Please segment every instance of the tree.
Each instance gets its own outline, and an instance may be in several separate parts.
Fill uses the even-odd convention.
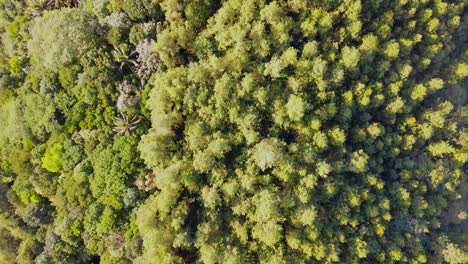
[[[462,250],[455,244],[451,243],[447,243],[446,247],[445,248],[442,253],[443,253],[444,259],[447,263],[453,264],[464,263],[468,261],[468,254]]]
[[[139,0],[135,1],[127,0],[120,0],[116,1],[113,1],[113,5],[117,6],[121,6],[124,12],[128,15],[130,19],[138,20],[142,20],[146,19],[150,17],[157,20],[162,16],[159,5],[156,5],[149,0]]]
[[[358,63],[360,59],[360,55],[359,50],[353,47],[349,47],[347,46],[343,48],[342,53],[343,58],[342,58],[344,66],[347,68],[354,68]]]
[[[20,103],[18,100],[9,100],[0,106],[0,117],[4,123],[2,131],[0,134],[0,144],[2,145],[8,142],[19,142],[26,138],[27,138],[27,131],[23,120]]]
[[[350,169],[352,172],[359,173],[365,172],[368,168],[367,169],[367,165],[369,158],[369,157],[363,150],[360,150],[356,151],[351,154],[350,165]]]
[[[47,149],[42,159],[42,167],[46,169],[51,172],[59,172],[61,169],[63,146],[61,143],[56,143]]]
[[[88,14],[82,10],[78,9],[65,9],[63,10],[55,10],[45,13],[43,17],[36,18],[31,29],[31,40],[28,45],[29,53],[32,60],[43,65],[51,71],[57,71],[59,67],[71,62],[75,58],[82,56],[96,45],[97,40],[96,35],[98,28],[97,22]]]
[[[300,121],[304,114],[305,110],[306,107],[304,101],[299,97],[294,95],[289,98],[287,105],[286,103],[286,106],[288,115],[291,120],[296,121]]]
[[[279,141],[275,139],[266,139],[255,145],[253,153],[253,158],[256,162],[257,166],[263,170],[270,168],[280,163],[284,158],[282,149],[284,145]]]
[[[443,263],[465,263],[468,242],[465,233],[466,168],[468,141],[466,110],[467,59],[466,46],[466,0],[401,1],[201,0],[92,0],[0,1],[0,215],[0,262],[13,263]]]

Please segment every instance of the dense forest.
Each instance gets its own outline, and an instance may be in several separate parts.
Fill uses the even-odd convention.
[[[138,263],[142,264],[187,263],[414,263],[468,263],[468,107],[466,103],[468,88],[468,1],[462,0],[23,0],[0,0],[0,263]]]

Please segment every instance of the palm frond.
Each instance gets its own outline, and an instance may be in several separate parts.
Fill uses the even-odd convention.
[[[81,0],[28,0],[28,4],[30,13],[34,16],[38,16],[42,15],[43,12],[47,10],[59,9],[67,7],[70,8],[79,6],[81,2]]]
[[[135,55],[135,52],[129,52],[128,46],[126,45],[120,45],[122,46],[114,47],[114,49],[112,52],[113,55],[115,60],[116,61],[120,63],[120,67],[121,69],[127,64],[132,64],[133,66],[137,66],[137,62],[133,59],[131,57]]]
[[[120,113],[120,117],[115,117],[114,126],[113,131],[117,133],[117,135],[122,135],[129,136],[130,134],[137,126],[141,121],[137,116],[129,117],[129,116],[122,113]]]

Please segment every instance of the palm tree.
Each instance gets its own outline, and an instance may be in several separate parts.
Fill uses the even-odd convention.
[[[64,7],[76,7],[80,4],[81,0],[49,0],[50,3],[52,7],[58,9]]]
[[[133,64],[133,66],[137,66],[137,62],[133,59],[130,58],[136,54],[135,52],[130,52],[129,54],[129,49],[127,45],[124,44],[117,47],[114,47],[114,49],[112,52],[113,55],[115,60],[118,62],[120,62],[120,68],[122,69],[125,64]]]
[[[66,1],[58,0],[50,0],[48,1],[50,6],[51,6],[51,8],[55,9],[59,9],[63,7],[65,3],[64,2]]]
[[[47,10],[58,9],[65,7],[78,7],[81,2],[81,0],[28,0],[29,9],[32,15],[35,16],[40,16],[43,12]]]
[[[48,0],[29,0],[28,2],[29,8],[28,8],[32,15],[35,16],[40,16],[42,13],[50,8],[50,1]]]
[[[131,134],[129,133],[134,130],[137,126],[137,124],[141,122],[141,119],[137,118],[136,116],[130,117],[122,113],[120,113],[121,116],[115,118],[113,131],[117,133],[117,135],[123,135],[127,136]]]

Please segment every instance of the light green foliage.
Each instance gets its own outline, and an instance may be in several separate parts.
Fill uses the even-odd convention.
[[[383,134],[384,132],[380,125],[378,123],[374,123],[367,127],[367,131],[370,136],[373,137],[377,137]]]
[[[411,99],[416,101],[417,100],[422,100],[426,96],[426,92],[427,90],[425,86],[420,84],[418,85],[416,85],[411,94]]]
[[[367,165],[369,157],[368,156],[363,150],[358,150],[360,151],[356,151],[351,154],[350,166],[350,170],[357,173],[365,172],[367,169]]]
[[[345,135],[344,131],[339,128],[334,128],[329,131],[329,135],[331,139],[334,144],[342,144],[344,143],[346,139],[346,135]]]
[[[318,132],[313,135],[313,142],[317,148],[321,149],[325,149],[328,145],[328,143],[327,138],[325,134],[321,132]]]
[[[0,144],[4,144],[9,141],[16,142],[20,140],[25,136],[26,130],[24,122],[22,118],[21,110],[19,102],[16,100],[12,100],[5,103],[0,106],[0,118],[3,124],[2,129],[0,133]]]
[[[42,167],[46,169],[51,172],[59,172],[61,168],[62,157],[63,149],[63,144],[59,143],[56,143],[47,149],[41,161],[42,161]]]
[[[433,78],[435,79],[431,79],[428,83],[429,89],[433,91],[436,91],[440,89],[444,86],[444,81],[442,79],[438,78]]]
[[[91,175],[89,180],[90,184],[90,189],[94,197],[103,203],[112,207],[119,209],[122,207],[122,198],[126,190],[125,185],[128,177],[124,170],[126,162],[119,157],[119,152],[111,150],[110,148],[105,148],[96,150],[92,157],[93,174]],[[119,151],[123,151],[125,149],[119,149]]]
[[[438,157],[436,156],[441,156],[454,153],[455,152],[455,148],[445,141],[441,141],[441,142],[434,143],[429,146],[428,149],[431,154],[432,155]]]
[[[461,249],[455,244],[451,243],[447,243],[446,247],[445,248],[442,252],[445,261],[450,264],[459,264],[468,262],[468,254],[465,250]]]
[[[361,50],[373,52],[371,51],[377,51],[378,45],[378,39],[375,35],[371,34],[367,34],[369,35],[365,35],[362,39],[362,43],[360,47]]]
[[[263,170],[267,169],[279,164],[284,158],[282,148],[283,148],[282,143],[275,139],[265,139],[259,143],[255,146],[253,154],[253,158],[256,162],[257,166]]]
[[[361,258],[365,258],[367,255],[367,244],[366,242],[359,239],[357,239],[355,243],[356,251],[358,257]]]
[[[264,243],[268,246],[273,247],[280,240],[282,228],[279,222],[282,221],[281,216],[278,205],[279,202],[277,197],[271,192],[266,190],[259,193],[253,198],[253,202],[255,206],[255,211],[252,217],[255,223],[252,230],[252,236],[256,239]]]
[[[456,64],[455,72],[456,76],[461,79],[467,77],[468,75],[468,63],[461,63],[457,65]]]
[[[57,10],[46,12],[43,17],[36,18],[31,29],[31,40],[28,45],[29,54],[32,60],[43,65],[51,70],[57,70],[61,66],[72,61],[73,59],[84,55],[87,51],[95,46],[97,23],[90,15],[83,11],[78,9],[65,9],[63,10]]]
[[[463,75],[456,73],[459,62],[443,59],[453,54],[434,43],[440,38],[450,43],[453,39],[444,37],[440,27],[454,35],[453,29],[446,28],[441,14],[427,16],[420,3],[394,2],[391,9],[377,2],[354,1],[314,3],[295,1],[274,1],[266,4],[256,1],[229,1],[220,6],[193,40],[193,58],[180,59],[179,52],[193,37],[181,28],[177,20],[167,22],[168,29],[159,35],[155,48],[168,69],[154,74],[148,104],[152,117],[152,129],[140,141],[139,147],[146,164],[158,174],[166,175],[166,170],[180,162],[180,176],[172,175],[144,208],[155,207],[162,216],[143,228],[161,234],[171,229],[175,232],[158,244],[153,236],[144,236],[146,262],[152,256],[170,261],[192,261],[191,257],[174,254],[174,249],[190,248],[198,261],[209,263],[223,262],[229,254],[243,257],[240,262],[249,260],[244,254],[255,256],[253,262],[297,263],[315,261],[319,263],[341,262],[345,263],[399,261],[428,262],[437,258],[416,241],[414,249],[398,223],[414,219],[437,219],[429,212],[433,190],[420,181],[441,161],[450,172],[459,166],[453,159],[461,147],[452,140],[458,129],[454,123],[449,130],[441,131],[454,109],[434,96],[448,82],[458,82]],[[191,197],[196,197],[204,208],[185,212],[184,217],[197,217],[197,224],[187,231],[176,230],[167,222],[180,207],[191,203]],[[451,145],[454,151],[440,151],[441,146],[431,140],[435,137]],[[445,200],[453,190],[451,182],[440,197]],[[432,174],[435,184],[443,185],[438,170]],[[228,223],[232,229],[221,228],[221,222]],[[423,47],[428,51],[423,54],[415,51]],[[185,238],[190,235],[196,238],[193,243]],[[437,232],[436,224],[426,228]],[[443,67],[448,71],[439,73],[437,67]],[[443,208],[447,203],[440,202],[436,207]],[[178,36],[175,44],[169,36]],[[427,41],[428,34],[438,35]],[[148,216],[142,210],[141,220]],[[424,16],[424,22],[414,20]]]
[[[40,139],[45,139],[49,135],[57,130],[59,126],[57,122],[54,117],[55,107],[53,103],[49,98],[36,94],[30,94],[25,97],[23,102],[24,108],[23,112],[24,114],[24,120],[31,132],[34,136]]]
[[[117,4],[117,5],[121,4],[122,10],[128,15],[130,19],[138,20],[142,20],[146,18],[151,17],[156,18],[156,21],[160,17],[160,13],[159,6],[150,0],[110,0],[115,3],[122,2]]]
[[[329,164],[325,162],[321,161],[322,162],[318,162],[317,165],[316,171],[319,176],[325,178],[326,178],[331,171],[332,170],[330,164]]]
[[[0,263],[142,263],[467,263],[466,221],[467,99],[466,0],[375,1],[229,0],[48,0],[0,1]]]
[[[344,66],[348,68],[355,68],[358,63],[360,59],[360,57],[359,50],[353,47],[349,47],[347,46],[343,48],[342,53],[342,57]]]
[[[387,105],[387,111],[394,114],[395,113],[401,112],[404,107],[405,103],[404,100],[399,97],[396,98],[396,99]]]
[[[289,99],[286,105],[288,115],[290,119],[294,121],[298,121],[303,117],[305,109],[305,104],[303,100],[299,97],[294,95],[289,98]]]
[[[397,261],[401,260],[402,256],[401,250],[397,247],[393,247],[393,249],[392,247],[388,253],[388,256],[389,254],[391,260],[393,261]]]
[[[317,212],[314,207],[312,205],[299,211],[298,218],[302,225],[307,226],[314,226],[314,222],[317,216]]]
[[[389,57],[391,58],[395,58],[399,55],[400,49],[399,44],[396,42],[392,42],[388,44],[385,50],[385,54]]]

